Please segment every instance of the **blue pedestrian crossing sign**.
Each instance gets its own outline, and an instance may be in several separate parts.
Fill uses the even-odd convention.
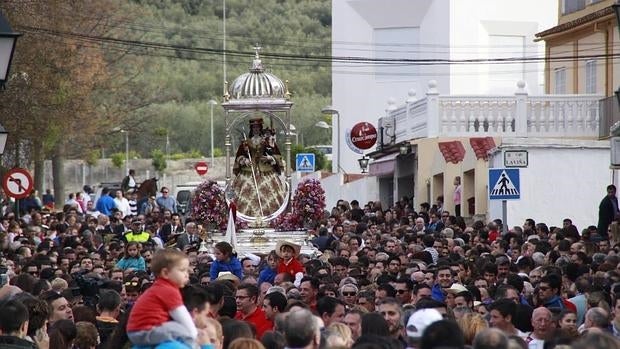
[[[519,169],[513,168],[501,168],[497,169],[489,169],[489,200],[516,200],[520,199],[520,182]]]
[[[298,153],[296,156],[296,170],[299,172],[314,172],[315,170],[315,154],[313,153]]]

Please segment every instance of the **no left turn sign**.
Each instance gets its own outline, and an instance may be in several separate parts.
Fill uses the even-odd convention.
[[[13,168],[7,172],[3,178],[2,183],[3,188],[7,196],[17,199],[22,199],[28,197],[33,187],[33,180],[28,170],[21,168]]]

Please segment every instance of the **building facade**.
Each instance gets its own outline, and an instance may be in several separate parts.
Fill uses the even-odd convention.
[[[512,94],[516,81],[525,81],[528,93],[537,94],[544,90],[544,61],[491,64],[484,60],[492,56],[499,60],[517,57],[544,57],[544,43],[534,41],[535,34],[557,24],[558,4],[552,1],[526,0],[513,2],[490,0],[389,0],[383,1],[365,0],[332,1],[332,53],[334,57],[367,57],[371,62],[354,63],[350,60],[334,62],[332,68],[332,86],[333,108],[339,111],[340,123],[340,145],[337,134],[333,135],[332,143],[341,149],[342,166],[347,173],[360,173],[357,159],[361,156],[347,147],[348,132],[357,122],[366,121],[374,123],[386,113],[384,101],[402,96],[403,100],[394,100],[394,105],[404,102],[407,97],[403,91],[417,91],[421,96],[426,92],[428,80],[435,80],[441,93],[446,95]],[[403,60],[398,64],[387,64],[391,60]],[[339,129],[334,119],[334,130]]]
[[[545,88],[546,93],[561,94],[603,94],[606,98],[601,101],[602,109],[601,117],[602,124],[600,137],[606,137],[609,133],[609,127],[619,120],[618,115],[618,104],[614,95],[620,83],[620,70],[613,54],[617,54],[620,43],[617,19],[612,7],[616,0],[559,0],[558,5],[558,24],[536,34],[537,40],[546,42]]]

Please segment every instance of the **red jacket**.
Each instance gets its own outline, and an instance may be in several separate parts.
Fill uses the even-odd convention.
[[[277,271],[278,274],[283,273],[289,273],[294,279],[296,274],[300,272],[302,273],[306,272],[304,266],[296,259],[294,258],[287,264],[282,260],[282,258],[278,264]]]
[[[250,314],[246,316],[239,310],[236,314],[235,319],[245,321],[255,326],[256,332],[256,337],[260,340],[265,332],[273,330],[273,323],[271,320],[267,319],[261,307],[257,307],[255,311]]]

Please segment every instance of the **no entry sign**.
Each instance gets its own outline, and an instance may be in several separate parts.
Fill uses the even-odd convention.
[[[208,164],[204,161],[200,161],[196,163],[194,167],[198,175],[202,176],[208,173]]]

